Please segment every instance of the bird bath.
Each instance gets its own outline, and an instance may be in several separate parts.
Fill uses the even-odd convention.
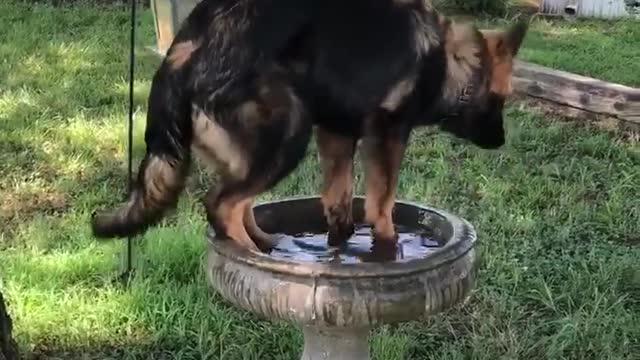
[[[400,235],[397,249],[372,249],[369,238],[360,227],[342,250],[327,248],[325,238],[313,235],[327,231],[320,200],[316,196],[263,203],[254,207],[256,222],[267,232],[284,234],[277,248],[269,254],[254,252],[239,247],[232,241],[218,239],[209,231],[208,238],[207,278],[210,283],[225,299],[238,307],[270,320],[288,322],[301,328],[304,335],[304,346],[302,360],[369,360],[368,334],[370,330],[379,325],[417,320],[442,311],[466,299],[473,285],[475,262],[475,229],[466,221],[445,211],[403,201],[396,201],[393,217]],[[354,218],[357,223],[362,220],[364,199],[356,196],[353,203]]]

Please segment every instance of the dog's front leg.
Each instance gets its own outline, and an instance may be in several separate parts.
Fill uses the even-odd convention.
[[[363,149],[365,160],[366,183],[365,188],[365,221],[374,227],[374,239],[394,244],[398,237],[393,223],[392,212],[394,207],[399,173],[407,142],[409,133],[401,124],[395,124],[387,118],[371,119],[372,123],[363,139]]]
[[[347,241],[354,231],[354,226],[352,212],[353,178],[353,162],[356,144],[355,138],[335,134],[321,128],[317,128],[316,138],[318,146],[320,163],[323,175],[322,195],[322,202],[329,230],[328,240],[329,246],[338,246]]]

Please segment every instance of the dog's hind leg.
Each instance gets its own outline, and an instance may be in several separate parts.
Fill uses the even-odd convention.
[[[276,245],[276,236],[265,232],[259,227],[257,223],[254,215],[253,206],[253,199],[251,199],[245,203],[244,224],[248,234],[251,238],[261,250],[266,251],[272,248]]]
[[[273,236],[262,231],[255,222],[252,205],[254,197],[272,188],[281,180],[292,172],[303,157],[306,151],[306,144],[310,136],[303,133],[296,135],[307,141],[297,141],[293,143],[286,141],[277,148],[263,148],[262,152],[269,156],[262,155],[265,162],[251,167],[244,177],[225,177],[215,191],[210,191],[205,201],[209,222],[213,225],[216,232],[225,234],[230,238],[251,249],[256,250],[256,245],[260,250],[267,251],[275,245]],[[262,166],[268,164],[272,166]]]
[[[220,198],[214,194],[218,190],[211,189],[207,195],[205,201],[209,221],[212,225],[217,234],[222,233],[247,249],[257,251],[258,248],[248,233],[243,221],[246,204],[250,202],[250,198],[246,197],[242,193],[232,194]],[[223,184],[223,187],[229,183]]]
[[[356,144],[356,138],[348,137],[335,134],[318,127],[316,134],[320,163],[323,175],[323,181],[321,197],[325,215],[328,225],[328,242],[330,246],[337,246],[347,241],[354,231],[352,211],[353,176],[353,163]]]
[[[272,188],[293,171],[304,157],[311,135],[311,123],[307,118],[301,102],[285,84],[274,79],[263,79],[257,83],[255,94],[230,109],[219,110],[216,118],[206,117],[201,119],[208,128],[204,131],[194,131],[195,136],[224,167],[222,180],[214,190],[209,191],[204,202],[209,222],[218,234],[223,234],[244,246],[256,251],[256,244],[263,250],[268,250],[273,244],[270,236],[258,228],[252,213],[252,201],[256,196]]]

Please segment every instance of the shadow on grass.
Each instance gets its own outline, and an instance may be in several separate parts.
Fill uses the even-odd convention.
[[[5,238],[12,238],[18,223],[27,223],[36,216],[57,216],[70,211],[85,210],[93,202],[109,200],[113,203],[121,201],[126,190],[126,133],[128,96],[126,78],[127,60],[124,52],[118,53],[113,46],[100,46],[109,39],[91,36],[78,40],[71,35],[52,40],[34,38],[33,43],[21,42],[15,34],[12,41],[2,44],[0,53],[10,54],[0,71],[6,78],[0,97],[0,161],[3,165],[0,171],[0,225]],[[134,107],[144,113],[150,76],[155,65],[149,54],[142,53],[138,60]],[[142,138],[145,120],[139,113],[135,118],[134,167],[144,149]],[[10,38],[24,26],[13,22],[0,34]],[[122,196],[116,196],[108,189],[121,189]],[[4,241],[2,246],[9,246],[10,242]],[[76,29],[67,29],[72,35]]]

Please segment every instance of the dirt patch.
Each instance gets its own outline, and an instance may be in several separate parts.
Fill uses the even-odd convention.
[[[64,194],[53,191],[47,191],[36,193],[0,193],[0,198],[3,199],[0,203],[0,232],[9,238],[13,236],[18,224],[37,215],[57,215],[62,213],[70,207]]]
[[[51,215],[63,212],[68,207],[68,203],[64,194],[53,191],[48,191],[37,193],[13,193],[5,194],[0,205],[0,219],[7,219],[32,215],[36,213]]]

